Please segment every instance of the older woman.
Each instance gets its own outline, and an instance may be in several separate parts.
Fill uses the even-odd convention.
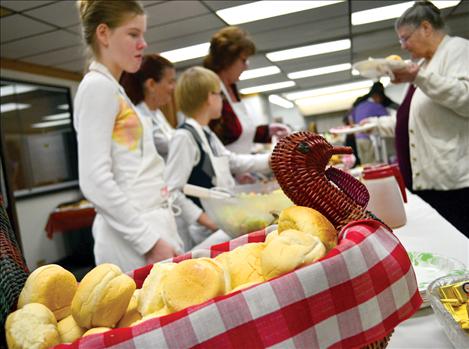
[[[250,153],[253,143],[269,143],[273,134],[280,137],[288,134],[288,127],[278,124],[263,125],[256,127],[252,113],[242,101],[238,92],[236,84],[242,72],[248,68],[248,58],[255,53],[255,45],[244,30],[231,26],[222,29],[212,36],[209,53],[204,60],[204,66],[218,74],[222,82],[223,105],[221,118],[211,122],[210,127],[229,150],[238,153]]]
[[[395,72],[395,82],[412,82],[416,88],[410,106],[408,126],[413,187],[417,194],[425,200],[464,234],[469,237],[469,151],[469,40],[447,35],[439,9],[429,2],[417,2],[396,21],[395,27],[402,48],[410,52],[412,59],[420,59],[419,64],[412,64],[405,69]],[[400,131],[396,128],[396,139]]]
[[[167,155],[169,142],[174,133],[174,130],[165,117],[160,108],[172,101],[171,100],[175,87],[176,79],[175,81],[176,72],[173,64],[165,58],[155,54],[150,54],[144,56],[140,69],[135,73],[124,73],[120,81],[129,97],[136,106],[137,110],[144,116],[150,118],[152,125],[154,143],[159,154],[165,159]]]

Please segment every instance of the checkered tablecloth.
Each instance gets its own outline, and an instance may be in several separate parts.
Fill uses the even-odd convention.
[[[377,221],[365,220],[351,223],[341,231],[338,246],[332,250],[320,261],[271,280],[229,295],[220,297],[163,317],[151,319],[133,327],[118,329],[84,338],[72,344],[58,346],[55,348],[117,348],[121,349],[148,348],[345,348],[361,347],[384,337],[395,327],[418,310],[421,302],[413,269],[405,249],[388,229]],[[205,256],[214,257],[220,253],[231,250],[248,242],[262,242],[272,227],[264,231],[256,232],[219,245],[212,246],[210,250],[195,252],[178,257],[174,261]],[[139,288],[151,269],[151,265],[131,272]]]

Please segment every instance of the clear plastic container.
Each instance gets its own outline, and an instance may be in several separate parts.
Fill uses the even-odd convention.
[[[209,198],[201,199],[202,206],[208,215],[216,222],[219,227],[232,237],[236,237],[251,232],[262,229],[274,223],[280,211],[293,205],[289,198],[279,189],[278,183],[274,182],[260,183],[246,185],[241,185],[234,188],[234,197],[225,199]]]
[[[437,319],[442,326],[452,345],[456,348],[469,348],[469,334],[465,332],[453,318],[451,314],[446,310],[440,300],[439,287],[446,285],[453,284],[462,281],[469,280],[469,271],[462,275],[452,276],[445,276],[437,279],[430,284],[427,289],[427,295],[430,300],[431,306]]]

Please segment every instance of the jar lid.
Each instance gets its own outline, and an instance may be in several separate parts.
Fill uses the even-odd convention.
[[[394,176],[394,171],[392,167],[387,165],[385,166],[373,167],[365,168],[363,172],[363,179],[378,179],[383,178],[390,177]]]

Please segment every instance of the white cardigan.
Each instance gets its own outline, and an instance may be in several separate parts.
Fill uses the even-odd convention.
[[[432,189],[437,190],[449,190],[469,187],[469,40],[457,37],[445,36],[431,60],[425,61],[414,82],[417,87],[411,102],[409,120],[409,140],[413,181],[413,189],[418,190]]]

